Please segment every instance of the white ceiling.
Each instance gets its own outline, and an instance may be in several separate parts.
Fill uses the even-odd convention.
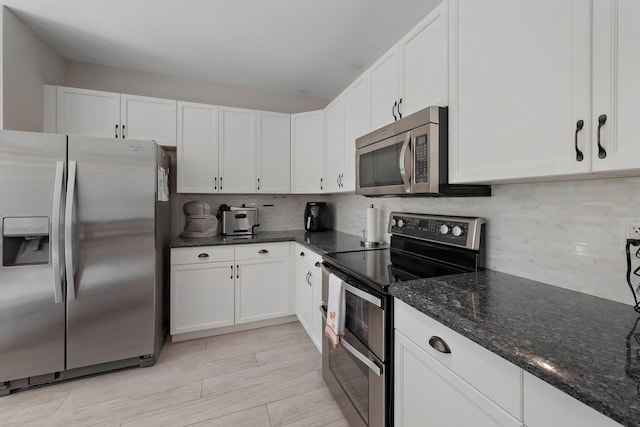
[[[0,4],[6,5],[65,59],[102,65],[152,72],[284,93],[331,99],[442,0],[0,0]]]

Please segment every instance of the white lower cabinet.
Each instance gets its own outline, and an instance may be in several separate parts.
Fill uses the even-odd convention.
[[[189,248],[176,248],[171,250],[170,334],[175,335],[233,325],[282,317],[292,314],[290,301],[289,260],[289,243],[269,243]]]
[[[395,331],[395,425],[399,427],[404,426],[472,426],[476,427],[487,426],[521,426],[522,424],[461,378],[428,354],[401,333]]]
[[[524,372],[524,422],[527,427],[545,427],[552,426],[575,427],[621,427],[621,425],[609,418],[540,379],[526,372]]]
[[[295,244],[294,254],[296,259],[295,266],[296,314],[300,322],[320,352],[321,351],[323,331],[322,318],[320,310],[322,287],[322,271],[319,263],[322,263],[322,256],[300,245]]]

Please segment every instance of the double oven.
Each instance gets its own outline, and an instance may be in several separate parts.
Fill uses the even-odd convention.
[[[323,340],[322,369],[324,379],[351,426],[389,427],[393,425],[393,299],[388,292],[389,285],[413,280],[476,271],[484,267],[484,232],[485,222],[482,218],[446,216],[392,212],[389,220],[390,248],[330,253],[323,257],[322,304],[320,308],[326,320],[329,276],[334,275],[340,279],[343,294],[344,318],[345,327],[338,346],[335,350],[327,338]]]

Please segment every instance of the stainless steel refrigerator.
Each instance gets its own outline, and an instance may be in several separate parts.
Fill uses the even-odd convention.
[[[163,257],[168,256],[170,210],[166,180],[170,163],[169,155],[153,141],[123,140],[8,131],[0,131],[0,251],[2,262],[0,269],[0,396],[16,389],[131,366],[146,366],[154,364],[164,337],[166,312],[163,296],[166,285]]]

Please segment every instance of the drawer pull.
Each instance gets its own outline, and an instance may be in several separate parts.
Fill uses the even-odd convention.
[[[305,253],[304,252],[300,252],[300,256],[303,257],[305,256]]]
[[[264,249],[261,250],[257,253],[262,254],[268,254],[269,252],[268,250]]]
[[[200,253],[198,256],[198,258],[207,258],[210,256],[206,253]]]
[[[442,338],[436,336],[432,336],[429,340],[429,345],[437,351],[442,352],[440,353],[450,354],[451,352],[450,348]]]
[[[321,267],[320,262],[317,262],[313,265],[316,267]]]

